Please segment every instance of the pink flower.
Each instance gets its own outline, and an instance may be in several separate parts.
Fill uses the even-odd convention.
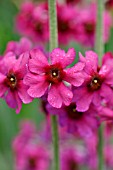
[[[46,148],[44,145],[45,143],[41,141],[39,141],[39,137],[34,125],[34,124],[28,121],[23,121],[21,125],[21,129],[19,133],[16,137],[13,142],[13,149],[15,156],[14,154],[15,164],[15,170],[47,170],[50,165],[50,153],[47,148],[47,142],[46,144]]]
[[[95,39],[96,26],[97,10],[97,5],[93,3],[93,4],[90,5],[85,8],[80,9],[80,12],[78,18],[79,16],[79,20],[77,20],[77,27],[78,33],[76,37],[75,36],[75,40],[85,46],[94,47]],[[112,24],[111,18],[108,12],[105,11],[104,14],[104,32],[103,36],[104,42],[107,42],[109,38],[110,33],[110,29]]]
[[[84,159],[85,161],[84,157],[85,159],[85,154],[81,152],[81,151],[80,149],[78,153],[78,150],[73,146],[68,147],[70,146],[66,147],[64,147],[61,153],[61,170],[79,170],[81,164],[82,167],[84,164]]]
[[[45,147],[40,145],[41,144],[37,144],[29,143],[29,144],[25,146],[25,148],[21,151],[21,155],[20,157],[16,159],[15,170],[47,170],[49,166],[50,160],[48,152],[47,148],[46,150]]]
[[[84,63],[85,63],[84,71],[86,72],[84,84],[80,87],[75,89],[75,97],[77,108],[75,108],[79,111],[84,111],[88,110],[91,103],[92,103],[97,106],[100,106],[101,103],[103,98],[107,101],[110,102],[112,98],[113,92],[113,91],[111,88],[112,85],[113,87],[113,66],[109,62],[102,65],[100,69],[98,66],[98,58],[97,54],[92,51],[89,51],[85,53],[86,57],[84,58],[81,53],[80,56],[80,61]]]
[[[58,119],[61,126],[65,128],[66,131],[73,134],[78,135],[82,137],[87,137],[91,136],[94,130],[97,129],[99,123],[96,118],[98,112],[94,106],[91,106],[89,110],[85,112],[80,112],[76,110],[76,104],[74,100],[75,99],[73,99],[71,104],[68,106],[63,105],[61,108],[57,109],[48,104],[47,107],[48,112],[51,114],[53,114],[58,115]],[[75,97],[75,94],[74,95]]]
[[[19,42],[13,41],[8,42],[5,52],[6,55],[6,53],[11,51],[12,52],[16,55],[16,58],[18,58],[20,54],[21,54],[30,50],[32,46],[32,44],[30,40],[24,37],[22,38],[21,38]]]
[[[47,42],[48,40],[48,35],[49,37],[48,30],[48,21],[47,8],[47,4],[45,3],[41,3],[37,5],[34,4],[30,2],[26,3],[25,2],[21,8],[20,12],[17,16],[16,19],[16,27],[19,32],[23,35],[25,35],[29,37],[35,42],[37,42],[37,41],[42,43],[43,42]]]
[[[12,145],[14,153],[15,153],[16,157],[20,157],[21,155],[22,150],[23,150],[28,143],[31,142],[36,135],[36,131],[35,126],[33,123],[34,122],[31,122],[27,120],[28,121],[22,121],[20,125],[20,131],[19,133],[15,138]]]
[[[71,6],[63,5],[57,5],[57,11],[58,27],[58,33],[59,43],[64,44],[66,44],[75,39],[72,37],[75,37],[78,33],[77,26],[76,22],[77,24],[78,15],[79,15],[78,11],[75,7]],[[76,21],[75,19],[76,17]]]
[[[27,71],[27,65],[26,67],[28,60],[28,56],[26,53],[21,55],[19,58],[19,59],[16,60],[15,56],[9,56],[13,54],[11,53],[7,53],[5,57],[0,61],[0,65],[2,66],[0,70],[0,97],[3,97],[6,101],[9,107],[14,108],[16,109],[16,113],[19,113],[21,109],[22,105],[22,101],[24,103],[28,103],[32,101],[32,99],[27,93],[28,86],[24,84],[23,83],[23,79]]]
[[[32,97],[37,98],[43,96],[48,90],[48,96],[47,100],[53,107],[60,108],[63,102],[65,105],[69,105],[72,99],[73,95],[73,94],[70,88],[65,85],[64,81],[65,81],[77,87],[81,85],[84,81],[84,77],[82,72],[84,65],[84,63],[78,63],[74,66],[70,68],[65,68],[74,61],[75,56],[75,52],[73,48],[69,49],[67,53],[59,48],[55,48],[50,54],[51,64],[49,64],[47,59],[45,55],[39,50],[33,50],[30,52],[29,69],[29,73],[25,76],[24,81],[25,84],[30,86],[28,90],[28,94]]]

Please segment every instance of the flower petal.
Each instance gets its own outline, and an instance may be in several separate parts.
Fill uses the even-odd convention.
[[[66,75],[64,79],[66,81],[72,84],[73,85],[78,87],[78,86],[82,85],[82,84],[84,81],[85,77],[84,72],[80,71],[84,68],[84,63],[80,63],[71,68],[68,68],[66,71]]]
[[[28,73],[24,78],[23,82],[25,83],[23,84],[30,85],[28,86],[35,84],[37,84],[39,82],[45,81],[44,76],[37,75],[30,73]]]
[[[24,104],[32,102],[33,99],[29,96],[27,92],[28,88],[29,87],[24,84],[23,83],[22,79],[20,83],[19,82],[18,94],[23,103],[26,103]]]
[[[59,87],[58,86],[60,95],[62,98],[62,100],[64,104],[68,106],[71,102],[73,97],[73,94],[71,90],[66,86],[62,83],[61,83]]]
[[[79,111],[83,112],[88,110],[91,102],[92,102],[93,94],[94,93],[89,93],[86,87],[81,87],[83,88],[78,88],[74,90],[74,99],[76,103],[77,107],[76,106],[77,111]]]
[[[0,97],[2,97],[5,93],[7,89],[7,87],[4,83],[4,81],[6,77],[5,75],[4,77],[4,75],[0,73]]]
[[[35,62],[36,62],[38,66],[42,66],[43,67],[47,65],[48,65],[48,61],[46,56],[44,55],[42,51],[38,49],[35,49],[30,51],[30,55],[31,59],[35,60]]]
[[[47,99],[51,106],[52,105],[53,107],[60,108],[61,108],[62,104],[62,99],[59,93],[58,87],[54,85],[53,84],[50,88],[49,92],[48,93],[48,99]]]
[[[38,98],[44,95],[49,85],[49,83],[44,81],[40,82],[39,82],[36,84],[31,85],[27,92],[28,92],[29,95],[34,98]]]
[[[8,105],[10,107],[14,109],[16,109],[16,113],[19,113],[21,109],[22,105],[22,103],[17,93],[18,92],[12,92],[10,89],[5,97],[6,102]]]
[[[61,48],[57,48],[53,50],[50,55],[51,60],[52,64],[61,63],[63,68],[64,68],[69,65],[74,61],[75,57],[75,50],[72,48],[69,49],[66,55],[65,51],[60,49]]]
[[[91,71],[96,72],[97,72],[98,62],[98,57],[96,53],[92,51],[87,51],[85,54],[85,59],[82,58],[84,57],[80,54],[79,54],[81,59],[80,60],[81,62],[85,62],[85,66],[84,71],[85,69],[86,73],[90,74],[93,72]]]
[[[111,101],[111,100],[113,96],[113,90],[110,88],[111,87],[103,83],[101,87],[101,90],[100,95],[106,99],[106,101]]]

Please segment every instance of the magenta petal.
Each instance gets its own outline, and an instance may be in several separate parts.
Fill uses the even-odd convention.
[[[46,65],[43,65],[43,63],[36,62],[36,60],[34,59],[30,59],[29,62],[29,70],[34,73],[40,74],[45,72],[44,66]]]
[[[9,107],[16,109],[16,113],[19,113],[21,109],[22,103],[17,93],[18,92],[13,92],[9,90],[5,98],[6,102],[7,103]]]
[[[66,86],[62,83],[61,83],[59,87],[58,87],[60,95],[62,98],[63,103],[68,106],[71,102],[73,97],[73,94],[71,90]]]
[[[22,102],[20,98],[16,92],[16,96],[15,94],[16,98],[17,106],[16,111],[17,115],[19,113],[22,107]]]
[[[101,90],[100,95],[106,99],[107,101],[111,101],[111,100],[113,96],[113,90],[110,88],[111,87],[103,83],[101,87]]]
[[[4,84],[0,84],[0,96],[1,98],[4,94],[5,95],[6,90],[7,92],[7,88]]]
[[[24,85],[22,80],[21,80],[19,89],[18,90],[18,94],[23,103],[26,103],[24,104],[29,103],[33,100],[30,96],[29,96],[27,92],[28,88],[28,86]]]
[[[7,89],[6,84],[5,86],[4,81],[6,77],[5,75],[4,77],[4,75],[0,73],[0,97],[2,97],[5,93]]]
[[[31,85],[27,92],[28,92],[28,93],[31,97],[36,98],[43,96],[47,89],[49,85],[49,83],[44,81],[40,82],[36,84]]]
[[[105,53],[102,59],[102,64],[105,64],[107,62],[109,62],[107,61],[113,59],[113,54],[110,52],[106,52],[108,53]]]
[[[28,86],[35,84],[40,83],[44,81],[45,81],[44,76],[37,75],[30,73],[28,73],[24,78],[23,82],[25,83],[23,84],[30,85]]]
[[[76,107],[77,111],[79,111],[83,112],[88,110],[90,105],[92,101],[93,95],[93,93],[89,93],[86,87],[82,88],[78,88],[75,90],[74,91],[74,100],[76,101],[77,109]]]
[[[59,93],[58,87],[54,85],[53,84],[50,88],[49,92],[48,93],[48,99],[47,99],[51,106],[52,105],[53,107],[60,108],[61,108],[62,104],[62,99]]]
[[[16,73],[16,71],[19,72],[20,76],[21,74],[22,79],[27,72],[27,68],[28,70],[27,65],[28,65],[29,53],[26,52],[26,53],[21,54],[19,58],[17,59],[13,69]]]
[[[93,93],[93,103],[95,106],[99,106],[101,103],[101,101],[100,90],[96,91]]]
[[[1,60],[0,61],[0,72],[4,73],[2,74],[7,74],[7,73],[10,69],[14,68],[14,66],[17,60],[16,60],[15,56],[11,56],[8,58],[4,56],[5,57]],[[8,55],[10,52],[7,54]],[[12,54],[12,53],[11,52],[11,54]]]
[[[71,48],[67,51],[66,56],[66,66],[70,65],[70,64],[74,61],[76,53],[74,49],[75,48]]]
[[[99,112],[99,114],[102,118],[106,119],[110,120],[108,119],[113,119],[113,110],[110,109],[106,107],[102,107]]]
[[[8,107],[15,108],[17,107],[17,105],[15,97],[15,93],[13,93],[13,92],[9,90],[6,96],[5,97],[6,103],[10,106]]]
[[[65,51],[58,48],[57,48],[53,50],[50,55],[51,60],[52,64],[61,63],[63,68],[64,68],[69,65],[74,61],[75,55],[75,50],[72,48],[69,49],[66,55]]]
[[[85,62],[85,71],[89,74],[90,74],[93,72],[91,71],[96,72],[97,71],[98,63],[98,57],[96,53],[92,51],[87,51],[85,54],[85,59],[84,61],[83,57],[79,56],[81,57],[81,61],[80,59],[81,62]]]
[[[41,50],[37,49],[32,50],[30,51],[30,55],[31,59],[35,60],[35,64],[36,62],[38,66],[42,66],[43,67],[47,65],[48,65],[48,61],[46,57]]]
[[[79,72],[76,71],[75,73],[73,66],[72,68],[67,69],[65,78],[63,79],[68,82],[74,86],[79,87],[81,84],[82,86],[82,84],[84,81],[85,77],[84,72],[80,71],[82,72],[77,71]]]

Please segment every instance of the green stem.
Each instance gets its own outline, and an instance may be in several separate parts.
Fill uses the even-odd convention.
[[[104,2],[101,1],[103,0],[98,0],[97,3],[98,7],[97,14],[97,19],[96,34],[95,50],[96,51],[99,57],[99,63],[101,66],[101,64],[102,57],[104,53],[104,48],[103,33],[103,16],[104,6]],[[104,168],[104,164],[103,149],[104,144],[103,133],[103,125],[101,125],[98,132],[98,170],[103,170]]]
[[[57,22],[56,7],[56,0],[49,0],[49,23],[50,37],[50,50],[51,52],[54,48],[58,47],[58,35],[57,26]]]
[[[51,116],[52,130],[53,145],[54,152],[53,167],[54,170],[59,170],[59,146],[58,137],[59,139],[58,134],[58,127],[57,120],[57,116],[53,115],[54,116]]]
[[[49,6],[49,22],[50,38],[50,50],[51,52],[54,48],[58,47],[58,38],[57,23],[56,7],[56,0],[48,0]],[[51,119],[52,132],[53,144],[53,148],[54,152],[53,159],[53,169],[55,170],[59,170],[59,140],[58,131],[57,116],[53,115],[52,114]]]
[[[104,6],[104,2],[101,2],[104,0],[100,0],[96,1],[99,3],[97,3],[98,7],[97,14],[97,18],[96,33],[96,39],[95,46],[95,50],[97,53],[99,57],[99,62],[101,65],[101,60],[104,53],[104,49],[103,34],[103,29],[104,31],[103,27],[104,23],[103,25],[103,16]]]

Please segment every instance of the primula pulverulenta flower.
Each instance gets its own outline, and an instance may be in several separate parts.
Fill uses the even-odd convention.
[[[112,85],[113,87],[113,68],[112,64],[109,63],[111,62],[106,62],[100,67],[98,67],[98,57],[96,53],[92,51],[88,51],[85,53],[86,57],[83,57],[81,53],[80,54],[80,61],[84,63],[85,63],[84,71],[86,72],[85,79],[85,81],[81,87],[75,89],[75,98],[78,112],[79,111],[84,111],[88,110],[91,103],[92,103],[96,106],[100,106],[101,103],[103,98],[107,101],[110,102],[112,99],[113,95],[113,91],[111,87]]]
[[[20,11],[16,17],[16,27],[20,34],[30,37],[34,42],[38,42],[37,41],[42,43],[43,42],[47,42],[49,37],[48,30],[48,20],[47,7],[47,3],[44,3],[44,2],[37,5],[32,3],[33,2],[25,2],[27,3],[23,3],[21,8]]]
[[[85,154],[81,152],[84,152],[79,149],[79,153],[78,150],[78,146],[75,147],[75,146],[76,145],[72,146],[63,147],[61,154],[61,170],[79,170],[80,168],[80,166],[84,165],[85,159]]]
[[[34,138],[35,136],[36,138],[37,133],[35,125],[33,124],[34,123],[27,120],[25,122],[25,120],[21,122],[20,126],[20,130],[18,134],[14,139],[12,145],[12,147],[16,157],[20,157],[22,155],[22,151],[28,143],[30,143]]]
[[[32,143],[27,144],[23,149],[22,151],[21,149],[21,155],[19,157],[15,157],[15,170],[47,170],[49,168],[50,164],[50,159],[48,151],[45,147],[35,143],[35,144],[31,142]]]
[[[63,105],[61,108],[57,109],[48,104],[47,107],[48,112],[53,114],[58,115],[58,120],[60,125],[65,128],[66,131],[73,134],[78,135],[82,137],[87,137],[91,136],[95,128],[96,130],[98,126],[98,120],[97,122],[96,116],[97,112],[95,107],[93,106],[91,106],[89,110],[85,112],[80,112],[76,110],[76,104],[73,99],[69,106],[67,106]]]
[[[84,77],[82,71],[84,67],[84,63],[78,63],[72,67],[70,68],[65,68],[69,65],[74,61],[75,57],[75,52],[73,48],[70,48],[66,54],[65,51],[58,48],[55,48],[50,54],[50,65],[49,63],[46,56],[39,50],[32,50],[30,51],[29,68],[29,73],[25,76],[24,81],[25,84],[30,86],[28,90],[28,94],[32,97],[34,98],[38,98],[42,96],[46,93],[47,90],[48,94],[47,100],[53,107],[60,108],[62,105],[63,102],[65,105],[69,105],[72,99],[73,95],[72,91],[69,87],[65,85],[65,81],[77,87],[81,85],[84,81]]]
[[[33,100],[32,99],[28,94],[27,92],[28,86],[24,84],[23,83],[23,78],[25,75],[27,71],[27,67],[28,57],[29,57],[27,53],[23,54],[18,58],[20,59],[16,59],[15,56],[10,56],[10,54],[12,55],[12,53],[8,53],[7,54],[0,62],[0,67],[1,65],[0,72],[0,97],[4,98],[9,107],[14,108],[16,109],[16,113],[19,113],[21,109],[22,105],[22,101],[24,103],[29,103]]]
[[[62,5],[57,5],[57,12],[58,28],[58,35],[59,43],[63,44],[67,44],[68,43],[74,39],[73,37],[74,37],[78,34],[77,23],[77,19],[79,19],[78,14],[79,16],[79,12],[78,9],[75,8],[75,6],[68,6],[64,4]],[[76,17],[76,22],[75,20]]]
[[[30,40],[24,37],[22,38],[21,38],[19,42],[15,41],[12,41],[8,42],[5,52],[5,54],[8,52],[12,52],[16,55],[16,59],[17,57],[18,59],[21,54],[30,50],[32,46],[32,44]]]
[[[77,23],[77,27],[78,33],[76,37],[75,35],[75,40],[81,44],[85,46],[92,47],[94,47],[95,42],[96,30],[97,13],[97,4],[95,3],[91,3],[90,5],[85,7],[84,9],[83,7],[81,11],[80,9],[79,16],[77,18],[79,17],[79,20],[78,18],[76,25]],[[109,38],[110,33],[110,29],[112,25],[112,22],[110,14],[106,11],[104,11],[103,22],[104,25],[103,30],[104,28],[103,33],[103,38],[104,42],[107,42]]]

